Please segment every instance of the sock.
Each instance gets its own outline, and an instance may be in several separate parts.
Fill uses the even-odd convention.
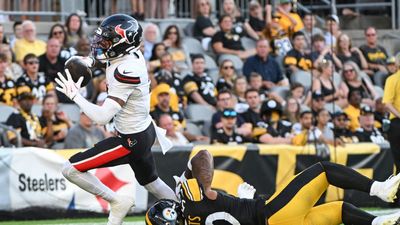
[[[177,201],[177,198],[175,194],[171,188],[163,181],[159,178],[156,179],[156,180],[146,185],[143,186],[158,199],[171,199]]]
[[[376,196],[376,193],[380,192],[379,191],[380,185],[378,185],[382,182],[374,181],[372,185],[371,184],[370,193],[369,192],[370,196]]]
[[[90,193],[101,197],[105,200],[109,202],[111,202],[115,201],[116,195],[116,193],[102,183],[98,178],[91,174],[87,172],[82,172],[78,171],[69,161],[64,164],[62,171],[64,177],[84,190]]]
[[[375,220],[375,216],[364,211],[360,209],[349,203],[344,202],[342,206],[342,221],[344,224],[361,225],[375,225],[373,221]]]

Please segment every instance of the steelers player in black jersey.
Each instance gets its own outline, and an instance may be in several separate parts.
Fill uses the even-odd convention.
[[[383,216],[375,216],[361,210],[346,202],[337,201],[315,206],[317,201],[330,185],[346,189],[354,189],[368,193],[372,196],[376,196],[387,202],[393,202],[396,197],[400,181],[400,175],[394,176],[383,182],[374,181],[345,166],[328,162],[320,162],[308,168],[285,183],[268,199],[260,197],[253,200],[255,189],[249,185],[244,189],[239,189],[238,194],[244,198],[239,198],[210,189],[213,178],[213,158],[207,150],[201,150],[189,161],[187,169],[177,181],[177,193],[180,198],[180,208],[173,207],[184,219],[186,224],[200,225],[213,224],[258,225],[338,225],[343,223],[350,225],[391,225],[400,224],[400,212]],[[171,216],[172,209],[163,209],[151,207],[146,214],[146,224],[184,224],[180,221],[166,221],[171,218],[179,218],[179,216]],[[162,210],[162,215],[153,211]]]

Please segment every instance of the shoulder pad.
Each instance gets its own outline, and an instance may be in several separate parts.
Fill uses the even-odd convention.
[[[201,201],[203,198],[203,193],[202,189],[198,183],[196,179],[192,178],[193,179],[189,179],[181,183],[181,195],[187,199],[191,201]]]

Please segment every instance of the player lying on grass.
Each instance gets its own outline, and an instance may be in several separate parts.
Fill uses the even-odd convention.
[[[245,183],[239,186],[238,192],[239,198],[210,189],[213,178],[213,158],[207,150],[202,150],[189,161],[188,167],[182,176],[178,178],[177,187],[180,203],[169,200],[161,200],[151,207],[146,214],[146,224],[158,225],[175,224],[184,224],[183,220],[188,224],[220,224],[255,225],[338,225],[342,223],[349,225],[391,225],[400,224],[400,212],[383,216],[374,216],[344,201],[337,201],[315,206],[316,202],[327,189],[330,184],[344,189],[354,189],[368,193],[372,196],[376,196],[386,202],[393,202],[396,197],[400,181],[400,175],[394,176],[383,182],[371,180],[352,169],[341,165],[328,162],[320,162],[308,168],[292,178],[279,188],[269,199],[261,198],[253,199],[255,188]]]

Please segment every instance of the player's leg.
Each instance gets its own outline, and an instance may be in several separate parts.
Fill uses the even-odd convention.
[[[143,186],[158,199],[162,199],[163,198],[176,200],[176,196],[173,190],[160,179],[158,175],[153,155],[151,151],[151,148],[154,142],[156,136],[153,124],[151,124],[146,130],[137,134],[132,135],[131,140],[137,140],[137,144],[135,145],[131,155],[129,157],[129,163],[131,167],[135,173],[135,176],[139,184]]]
[[[380,198],[386,202],[393,202],[396,197],[398,190],[400,182],[400,174],[391,177],[383,182],[375,181],[368,178],[364,176],[352,169],[348,167],[338,164],[327,162],[321,162],[321,164],[328,180],[329,184],[345,189],[353,189],[361,191],[368,193],[372,196],[376,196]]]
[[[124,148],[122,139],[118,137],[111,137],[96,144],[94,147],[83,152],[78,153],[72,156],[68,162],[66,162],[62,170],[63,175],[71,182],[88,192],[101,197],[110,203],[111,208],[108,225],[121,224],[123,219],[130,208],[134,206],[134,198],[130,196],[120,196],[105,185],[95,176],[87,171],[91,169],[113,165],[123,164],[123,163],[128,161],[127,156],[132,152],[125,147]]]
[[[342,223],[346,225],[392,225],[399,224],[399,219],[400,213],[395,213],[390,215],[382,216],[375,216],[356,207],[352,204],[340,201],[337,201],[324,204],[319,206],[313,207],[310,211],[306,216],[304,220],[304,225],[318,225],[322,224],[327,225],[338,225]]]

